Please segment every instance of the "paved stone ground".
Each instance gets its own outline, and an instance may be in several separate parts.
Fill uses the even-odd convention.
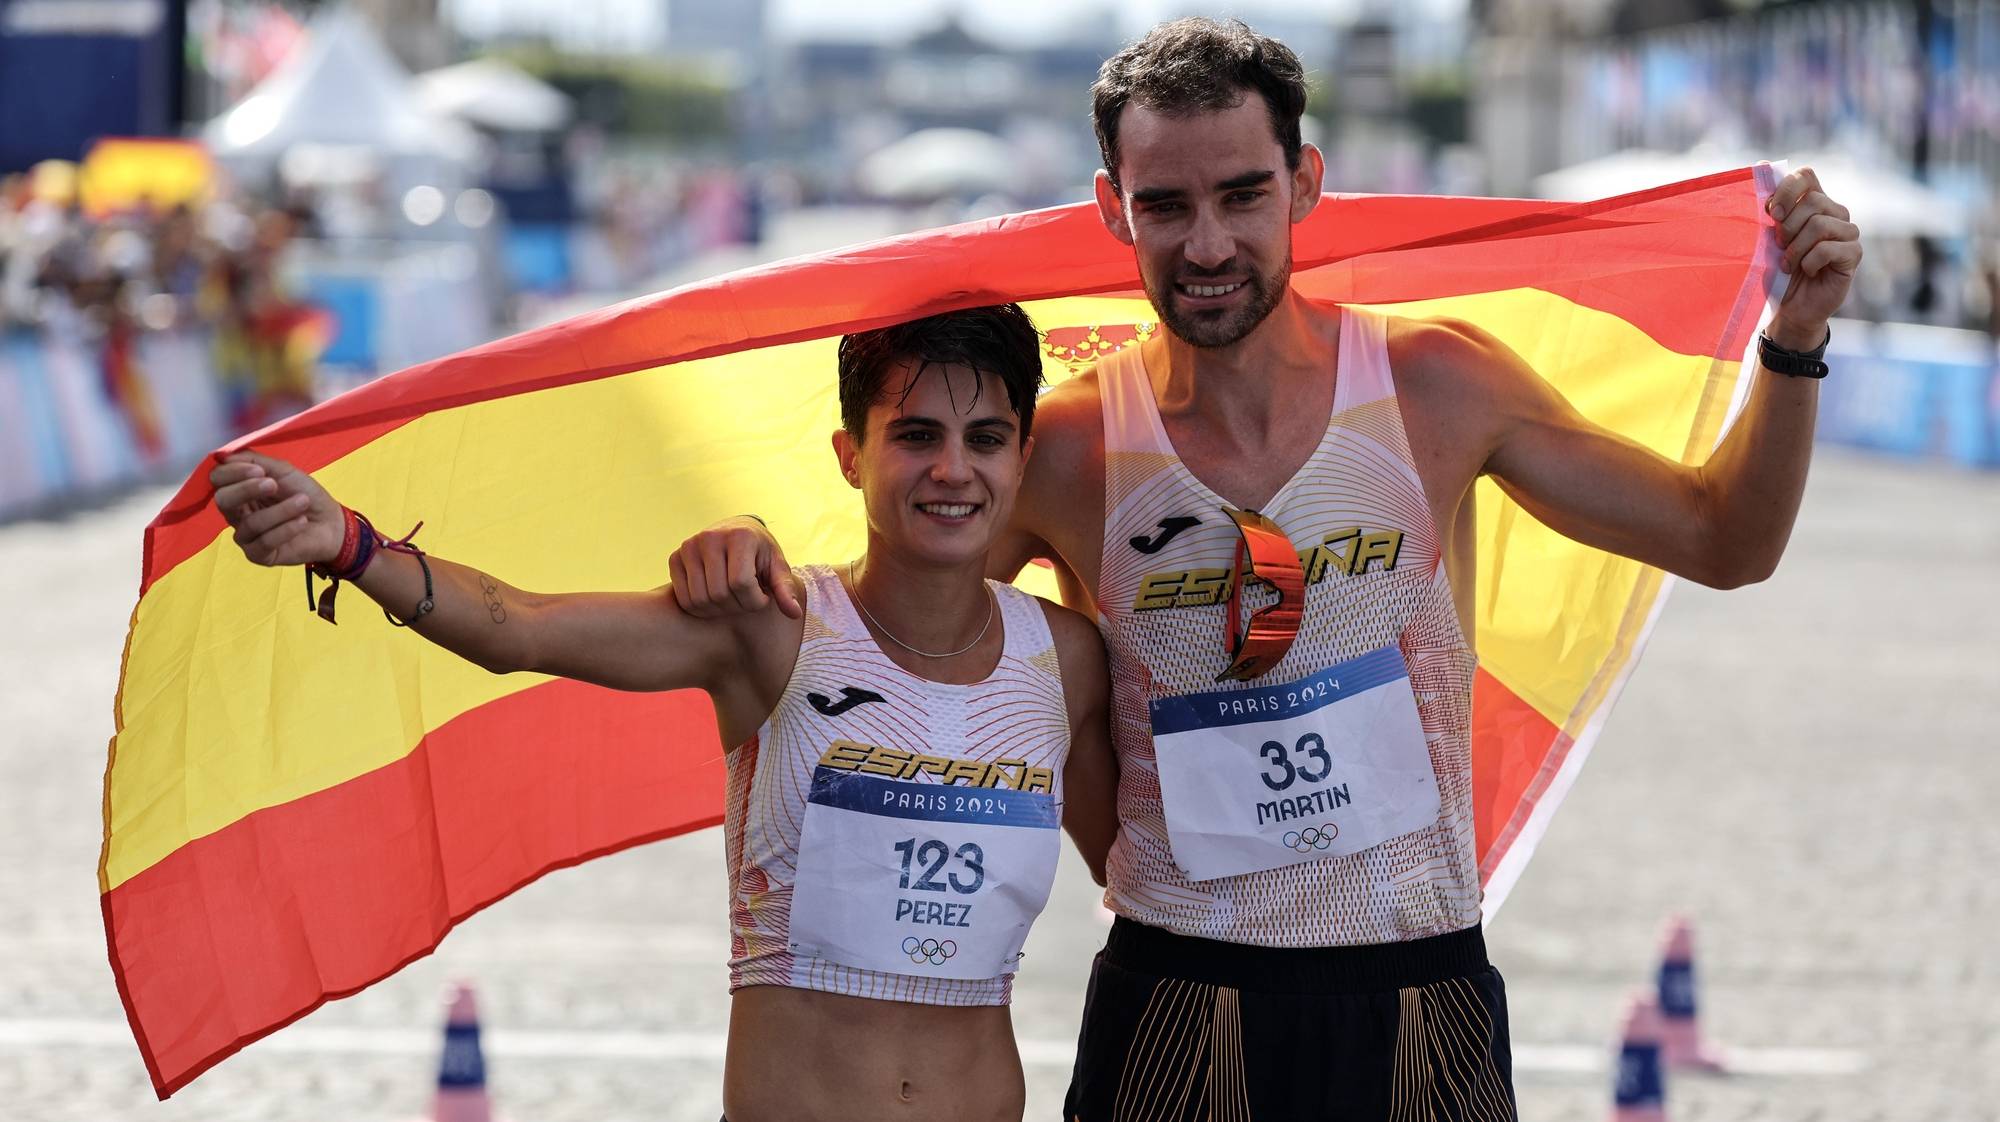
[[[1905,466],[1823,452],[1790,557],[1775,581],[1729,594],[1683,587],[1665,613],[1646,661],[1490,940],[1509,984],[1524,1119],[1602,1119],[1610,1079],[1601,1068],[1625,993],[1649,978],[1659,925],[1675,909],[1696,918],[1708,1025],[1727,1044],[1861,1057],[1866,1069],[1852,1074],[1672,1079],[1670,1110],[1677,1120],[2000,1120],[2000,957],[1977,932],[2000,930],[2000,832],[1989,806],[2000,783],[2000,478]],[[717,1115],[726,952],[719,836],[715,831],[645,847],[551,877],[473,919],[438,952],[370,991],[328,1007],[228,1061],[165,1104],[155,1103],[122,1019],[105,958],[95,887],[101,778],[120,643],[136,586],[139,529],[166,496],[157,490],[68,518],[0,530],[0,1120],[404,1120],[424,1111],[435,1059],[439,991],[449,977],[476,978],[485,1009],[492,1089],[515,1122],[713,1119]],[[1072,858],[1031,944],[1014,1015],[1029,1065],[1031,1119],[1056,1117],[1088,958],[1104,930],[1090,887]]]

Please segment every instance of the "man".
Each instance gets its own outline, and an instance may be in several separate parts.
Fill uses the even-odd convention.
[[[725,835],[732,888],[731,1024],[725,1066],[724,1109],[735,1122],[805,1119],[1018,1120],[1026,1091],[1007,1008],[1022,944],[1052,885],[1060,819],[1097,877],[1114,830],[1102,642],[1087,619],[984,578],[988,547],[1005,528],[1029,453],[1040,362],[1034,327],[1017,306],[965,310],[847,337],[839,350],[843,428],[833,435],[842,474],[863,494],[869,528],[866,554],[844,567],[803,566],[788,590],[810,613],[802,619],[772,610],[704,621],[685,614],[666,591],[535,595],[381,537],[304,473],[271,458],[238,452],[211,473],[217,501],[248,558],[263,565],[309,565],[355,585],[426,638],[495,672],[536,671],[628,690],[705,689],[729,752]]]
[[[1162,25],[1105,63],[1092,95],[1103,158],[1095,195],[1106,228],[1134,251],[1147,294],[1168,330],[1046,395],[1038,453],[990,574],[1007,577],[1038,555],[1054,562],[1067,601],[1098,615],[1111,659],[1120,834],[1109,855],[1107,903],[1118,917],[1093,975],[1066,1114],[1071,1118],[1513,1118],[1504,992],[1482,946],[1470,776],[1475,480],[1486,474],[1540,520],[1569,537],[1722,588],[1768,577],[1784,548],[1804,488],[1816,397],[1816,361],[1860,258],[1857,230],[1806,169],[1785,178],[1770,204],[1790,286],[1765,336],[1762,365],[1742,417],[1704,466],[1673,463],[1584,419],[1500,342],[1463,322],[1401,319],[1309,304],[1289,288],[1290,232],[1320,201],[1322,157],[1298,136],[1307,90],[1295,55],[1241,24],[1189,19]],[[769,588],[787,611],[782,557],[756,526],[732,521],[690,540],[675,557],[689,575],[683,605],[696,614],[760,607]]]

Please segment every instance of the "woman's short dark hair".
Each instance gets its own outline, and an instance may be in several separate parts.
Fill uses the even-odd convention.
[[[864,436],[869,406],[890,392],[906,398],[917,382],[914,376],[898,391],[884,390],[891,369],[904,359],[916,362],[918,377],[931,364],[964,365],[983,375],[996,375],[1004,385],[1009,403],[1018,417],[1021,439],[1029,435],[1038,391],[1042,385],[1041,342],[1031,318],[1015,303],[962,309],[842,337],[838,351],[838,374],[842,427],[858,441]]]
[[[1279,40],[1258,34],[1240,20],[1221,22],[1203,17],[1191,17],[1161,24],[1105,61],[1092,88],[1094,124],[1105,168],[1114,187],[1119,186],[1119,120],[1128,103],[1174,117],[1233,108],[1252,90],[1264,99],[1274,135],[1283,149],[1288,170],[1298,168],[1302,147],[1300,121],[1309,95],[1303,68],[1295,53]]]

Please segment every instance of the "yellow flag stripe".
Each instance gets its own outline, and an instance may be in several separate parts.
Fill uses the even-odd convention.
[[[1490,479],[1481,479],[1475,492],[1478,512],[1477,647],[1483,668],[1560,729],[1594,709],[1627,660],[1661,585],[1658,571],[1631,560],[1582,547],[1547,528],[1505,496]],[[1686,459],[1688,450],[1712,448],[1731,389],[1739,373],[1739,363],[1670,351],[1616,316],[1533,290],[1512,291],[1380,307],[1400,316],[1446,315],[1474,322],[1512,348],[1588,418],[1671,459]]]
[[[395,534],[423,519],[420,544],[439,555],[486,569],[512,585],[540,591],[647,588],[665,582],[665,558],[687,533],[718,518],[754,509],[774,525],[797,557],[844,557],[860,551],[859,504],[835,470],[828,436],[838,423],[832,338],[700,360],[437,412],[403,425],[315,473],[332,494]],[[157,580],[138,605],[128,654],[109,797],[109,837],[102,888],[109,890],[183,845],[254,812],[331,787],[402,757],[430,731],[468,710],[544,680],[535,675],[494,676],[432,645],[396,634],[364,598],[349,591],[337,629],[306,612],[300,571],[249,564],[225,534]],[[1142,300],[1083,297],[1036,306],[1042,323],[1129,323],[1151,311]],[[1050,378],[1069,377],[1069,366],[1049,360]],[[773,479],[798,480],[799,486],[773,490]]]
[[[316,473],[334,495],[396,534],[422,518],[424,547],[527,589],[648,588],[664,582],[666,556],[692,528],[756,507],[798,558],[845,558],[862,546],[859,504],[833,469],[828,435],[837,424],[831,338],[711,358],[432,413],[388,433]],[[257,811],[329,788],[403,757],[429,732],[465,712],[543,680],[533,675],[495,676],[392,629],[353,592],[335,629],[307,612],[300,572],[253,567],[224,535],[156,581],[138,606],[126,669],[121,724],[108,791],[110,836],[104,869],[107,892],[181,846]],[[1622,659],[1621,622],[1658,590],[1638,565],[1584,549],[1554,535],[1482,482],[1480,496],[1479,649],[1486,668],[1558,727],[1568,723],[1608,659]],[[1406,314],[1455,314],[1493,331],[1559,386],[1585,414],[1671,456],[1680,455],[1719,369],[1713,359],[1673,354],[1619,319],[1536,290],[1518,290],[1393,308]],[[1142,299],[1078,297],[1030,306],[1039,324],[1067,347],[1096,325],[1124,329],[1153,315]],[[1099,349],[1131,334],[1109,329],[1091,346]],[[1049,358],[1050,378],[1068,377],[1072,365]],[[1050,591],[1045,572],[1030,570],[1037,591]]]

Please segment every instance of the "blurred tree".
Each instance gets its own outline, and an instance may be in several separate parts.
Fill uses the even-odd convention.
[[[1325,130],[1324,135],[1332,135],[1340,109],[1332,85],[1309,70],[1307,77],[1309,84],[1307,105],[1305,115],[1322,123]]]
[[[1653,29],[1677,26],[1721,17],[1730,14],[1733,5],[1726,0],[1623,0],[1615,9],[1609,30],[1616,35],[1629,35]]]
[[[1469,139],[1467,75],[1460,69],[1437,69],[1411,75],[1404,88],[1406,115],[1412,125],[1434,145],[1464,144]]]
[[[727,139],[735,133],[735,86],[708,68],[694,63],[634,56],[595,57],[563,53],[546,46],[522,46],[494,52],[575,98],[579,121],[597,125],[610,134],[654,138],[692,144]]]

